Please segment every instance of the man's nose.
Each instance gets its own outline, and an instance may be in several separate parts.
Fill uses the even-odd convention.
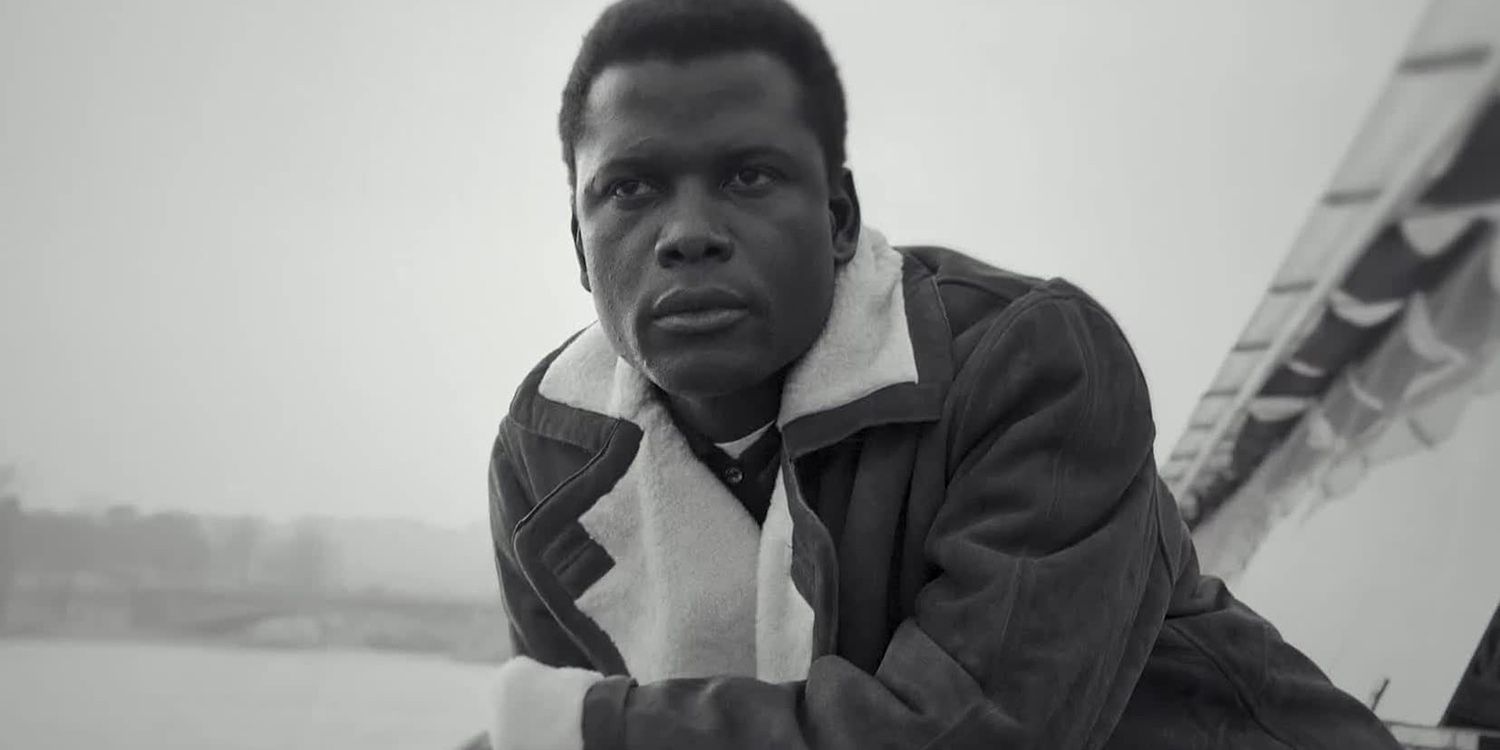
[[[656,260],[664,268],[706,261],[727,261],[733,254],[733,245],[716,216],[711,197],[685,190],[676,197],[669,209],[670,213],[663,225],[655,247]]]

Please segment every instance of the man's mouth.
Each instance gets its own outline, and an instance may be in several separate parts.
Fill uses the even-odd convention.
[[[748,309],[741,307],[722,307],[718,308],[707,308],[678,312],[658,317],[653,321],[657,327],[675,333],[701,334],[714,332],[725,329],[737,323],[748,315]]]
[[[652,323],[659,329],[674,333],[687,334],[704,334],[723,330],[736,324],[749,315],[749,308],[742,295],[723,287],[676,288],[662,295],[652,306]]]

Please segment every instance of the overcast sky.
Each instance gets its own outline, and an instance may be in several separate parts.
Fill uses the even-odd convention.
[[[484,518],[487,450],[513,389],[535,360],[593,317],[579,286],[567,232],[567,190],[554,129],[558,96],[578,40],[603,2],[277,0],[273,2],[0,0],[0,463],[17,463],[25,502],[64,506],[125,502],[206,512],[414,517],[452,525]],[[945,242],[1017,271],[1070,277],[1111,307],[1135,343],[1151,384],[1165,455],[1376,96],[1424,5],[1420,0],[1132,0],[884,3],[808,0],[844,73],[850,106],[850,155],[868,221],[897,242]]]

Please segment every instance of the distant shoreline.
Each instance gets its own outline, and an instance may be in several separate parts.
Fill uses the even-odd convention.
[[[110,646],[139,646],[213,650],[229,650],[253,653],[283,654],[305,652],[322,654],[388,656],[476,666],[494,666],[496,661],[470,658],[449,653],[375,648],[363,646],[315,646],[301,647],[250,643],[228,640],[141,634],[127,635],[48,633],[28,633],[0,631],[0,647],[37,644],[62,646],[73,645]]]
[[[500,603],[430,600],[397,595],[200,589],[123,589],[119,587],[36,585],[15,588],[6,602],[0,637],[15,638],[190,644],[283,650],[338,650],[417,654],[475,663],[499,663],[510,653],[504,617]]]

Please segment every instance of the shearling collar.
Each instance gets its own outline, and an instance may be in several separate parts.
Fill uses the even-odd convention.
[[[535,382],[537,399],[514,404],[532,428],[580,445],[597,441],[595,458],[543,498],[512,532],[520,566],[549,607],[600,665],[643,681],[714,674],[750,675],[772,682],[802,679],[814,655],[830,649],[837,604],[832,598],[832,541],[800,497],[791,467],[796,457],[877,424],[938,419],[952,370],[948,325],[930,271],[921,262],[890,247],[879,233],[866,227],[853,258],[836,275],[832,309],[823,333],[788,374],[778,418],[784,452],[763,527],[693,453],[646,378],[616,355],[598,324],[585,329],[553,357]]]
[[[860,429],[882,423],[932,420],[938,417],[952,368],[947,325],[930,275],[920,263],[893,249],[879,232],[866,225],[853,258],[837,272],[830,316],[822,334],[788,373],[777,423],[793,457],[832,443]],[[616,354],[597,322],[580,333],[551,363],[539,383],[538,394],[545,399],[604,416],[634,421],[651,395],[651,383]]]

